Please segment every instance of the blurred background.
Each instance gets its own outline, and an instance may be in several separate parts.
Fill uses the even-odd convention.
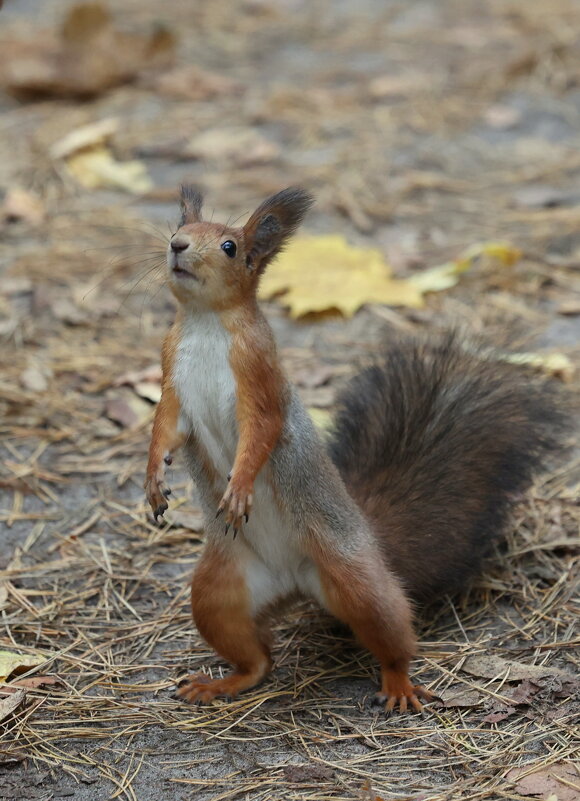
[[[311,783],[332,798],[362,797],[476,783],[480,797],[494,798],[502,779],[503,751],[490,736],[489,720],[474,737],[477,770],[468,744],[432,721],[418,740],[415,723],[398,723],[401,750],[382,750],[393,724],[373,716],[371,745],[366,700],[375,667],[356,650],[337,657],[314,611],[281,629],[275,682],[245,701],[220,707],[220,715],[183,709],[169,697],[178,670],[220,666],[191,629],[186,581],[199,551],[202,522],[189,481],[177,464],[172,476],[175,498],[167,527],[158,530],[147,517],[142,488],[149,427],[159,393],[159,351],[175,307],[163,283],[164,249],[177,220],[178,184],[192,181],[205,192],[207,217],[242,221],[267,195],[289,185],[304,185],[317,196],[299,251],[264,287],[264,302],[288,371],[317,422],[324,427],[338,386],[374,352],[383,331],[433,333],[456,323],[526,354],[519,358],[563,383],[576,384],[580,340],[580,4],[574,0],[164,0],[129,0],[78,4],[63,0],[6,0],[0,12],[0,604],[5,623],[0,648],[44,656],[42,671],[63,683],[25,699],[6,725],[0,749],[0,798],[105,798],[115,787],[122,798],[145,800],[170,787],[172,798],[200,798],[265,797],[312,798]],[[569,537],[577,536],[577,459],[555,473],[521,513],[509,569],[504,561],[479,588],[465,624],[469,640],[536,658],[541,643],[563,641],[571,590]],[[448,609],[422,637],[444,674],[423,663],[421,680],[450,679],[466,641]],[[544,753],[535,740],[534,719],[513,716],[523,759]],[[548,733],[555,753],[566,755],[566,714]],[[541,630],[519,631],[537,607],[545,609]],[[280,765],[309,763],[311,773],[287,774]],[[223,739],[223,727],[235,724],[239,744]],[[264,707],[241,723],[244,702]],[[475,729],[485,714],[504,714],[488,709],[471,712]],[[299,701],[293,695],[298,674],[304,686]],[[293,706],[293,724],[278,698]],[[378,760],[358,762],[369,748]],[[554,650],[564,667],[570,652]],[[453,774],[448,753],[458,754]]]

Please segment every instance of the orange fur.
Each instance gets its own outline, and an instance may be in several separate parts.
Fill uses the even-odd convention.
[[[381,665],[382,687],[380,698],[386,701],[386,711],[392,711],[398,703],[402,712],[406,710],[408,701],[417,711],[422,708],[417,696],[426,698],[432,697],[422,688],[411,684],[408,675],[410,661],[416,649],[411,607],[396,576],[387,569],[379,554],[370,546],[363,551],[344,556],[328,544],[323,544],[319,535],[315,535],[312,554],[317,564],[328,608],[338,618],[350,626],[358,640],[377,657]]]
[[[222,313],[222,322],[232,335],[230,362],[236,383],[236,409],[239,437],[231,478],[219,508],[228,507],[227,521],[239,529],[243,515],[249,515],[251,509],[253,485],[258,474],[279,440],[284,420],[286,388],[284,376],[280,367],[272,334],[257,305],[253,303],[233,312]]]
[[[171,459],[172,455],[183,443],[185,438],[177,429],[180,409],[179,402],[171,382],[171,378],[177,345],[180,333],[179,317],[166,336],[162,348],[162,396],[156,409],[146,474],[145,487],[148,500],[156,517],[167,509],[166,495],[170,492],[164,484],[166,459]]]
[[[251,616],[248,590],[244,579],[231,554],[212,543],[208,543],[193,576],[191,598],[193,618],[201,635],[222,657],[235,666],[235,671],[222,679],[210,680],[203,674],[193,674],[177,692],[181,697],[190,702],[211,700],[218,695],[235,695],[239,692],[255,685],[269,672],[271,665],[269,647],[265,633]]]

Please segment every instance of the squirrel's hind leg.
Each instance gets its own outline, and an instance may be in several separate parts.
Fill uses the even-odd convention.
[[[177,695],[189,702],[207,702],[218,696],[232,696],[259,683],[270,672],[271,662],[267,634],[252,615],[249,592],[244,575],[238,561],[234,561],[228,548],[209,541],[194,574],[191,597],[193,617],[200,634],[220,655],[234,666],[235,670],[224,678],[211,679],[205,674],[195,674],[187,678],[178,689]]]
[[[433,696],[423,688],[412,684],[408,674],[410,661],[415,651],[415,638],[410,605],[397,578],[386,566],[378,553],[373,553],[366,547],[348,554],[334,549],[332,553],[325,547],[315,558],[327,608],[335,616],[350,626],[360,643],[370,650],[380,662],[382,683],[381,691],[376,697],[381,703],[385,703],[385,710],[391,713],[397,706],[402,713],[410,706],[417,711],[423,710],[419,698],[430,700]]]

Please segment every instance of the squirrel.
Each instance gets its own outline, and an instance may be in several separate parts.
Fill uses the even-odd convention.
[[[202,220],[202,195],[191,186],[181,187],[181,221],[168,246],[167,281],[178,305],[176,318],[164,341],[162,352],[162,396],[155,415],[144,486],[156,521],[167,510],[169,493],[164,471],[180,447],[200,495],[206,523],[206,542],[191,583],[192,616],[200,634],[235,670],[221,679],[195,673],[179,686],[178,695],[187,702],[207,702],[218,696],[232,696],[259,683],[272,668],[268,620],[289,600],[311,598],[344,623],[381,664],[381,688],[377,696],[387,712],[424,709],[421,702],[435,698],[429,690],[410,682],[409,665],[416,652],[414,605],[460,589],[477,570],[492,541],[505,528],[510,508],[559,444],[564,418],[550,384],[523,377],[514,368],[464,349],[453,333],[436,343],[390,341],[374,363],[353,379],[338,400],[338,410],[328,444],[324,443],[281,366],[272,331],[256,300],[260,277],[298,227],[314,199],[300,188],[288,188],[262,202],[242,228]]]

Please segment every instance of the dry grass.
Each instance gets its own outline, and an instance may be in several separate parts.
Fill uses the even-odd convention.
[[[20,185],[39,194],[47,216],[38,226],[0,221],[0,447],[3,461],[0,471],[0,649],[44,655],[46,662],[26,675],[58,676],[59,683],[28,690],[23,703],[0,726],[0,798],[39,798],[210,799],[509,799],[524,798],[509,771],[516,766],[541,767],[573,762],[578,756],[576,687],[549,670],[531,687],[502,670],[488,679],[470,672],[468,657],[486,655],[578,673],[577,621],[580,463],[573,449],[515,510],[513,529],[484,575],[465,597],[446,601],[424,614],[415,677],[448,700],[430,706],[425,716],[388,717],[369,703],[377,682],[377,667],[340,627],[310,606],[296,611],[277,627],[274,672],[261,687],[234,700],[189,708],[172,698],[179,676],[200,669],[218,674],[224,667],[193,630],[188,605],[188,580],[202,544],[200,534],[178,525],[158,529],[148,520],[141,489],[152,405],[118,379],[158,363],[160,341],[173,313],[158,268],[179,180],[196,180],[206,191],[218,219],[248,211],[269,192],[297,182],[313,187],[320,200],[308,224],[313,232],[345,231],[352,242],[382,247],[400,276],[455,256],[474,241],[507,238],[526,254],[513,269],[480,264],[453,291],[430,298],[424,311],[369,308],[347,322],[292,324],[275,304],[268,308],[290,375],[330,367],[330,385],[301,387],[308,405],[328,407],[335,389],[358,360],[372,353],[381,324],[427,332],[459,322],[494,340],[508,332],[511,346],[565,353],[577,366],[580,356],[579,202],[573,198],[580,162],[576,148],[579,9],[565,0],[481,4],[448,0],[409,11],[378,2],[372,16],[341,4],[313,2],[303,14],[266,2],[237,3],[235,16],[225,12],[225,2],[208,3],[194,21],[183,3],[171,3],[171,22],[182,36],[182,59],[215,70],[217,50],[222,73],[245,88],[195,102],[170,98],[148,85],[124,86],[87,104],[48,101],[23,105],[7,100],[0,121],[0,186]],[[134,202],[115,192],[82,190],[48,157],[50,146],[72,127],[114,114],[123,122],[113,145],[120,158],[142,156],[156,181],[155,191]],[[260,131],[278,148],[271,160],[248,165],[235,160],[173,161],[188,136],[233,124]],[[117,14],[128,26],[156,18],[157,4],[131,0]],[[541,183],[561,196],[555,207],[537,206],[517,193]],[[176,467],[174,509],[194,512],[191,484]],[[134,423],[124,427],[109,419],[113,399],[133,407]],[[517,122],[497,126],[506,107],[516,113]],[[23,18],[13,31],[32,30],[33,20]]]

